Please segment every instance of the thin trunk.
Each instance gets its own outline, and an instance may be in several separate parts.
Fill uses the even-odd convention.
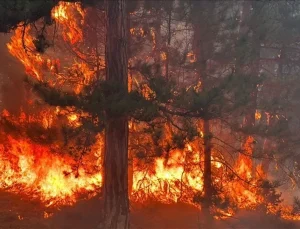
[[[260,42],[257,35],[255,28],[248,27],[252,20],[255,20],[254,15],[252,11],[252,2],[245,0],[242,5],[242,15],[241,22],[240,37],[247,37],[252,44],[253,51],[254,55],[253,60],[249,63],[246,64],[249,65],[245,67],[244,63],[237,63],[237,72],[241,71],[242,72],[249,73],[251,77],[259,77],[260,59]],[[256,85],[251,91],[249,100],[248,105],[247,115],[244,116],[243,126],[252,129],[255,125],[255,116],[257,105],[257,101],[258,91]],[[242,144],[242,148],[247,154],[252,155],[254,150],[253,137],[250,135],[245,138],[245,140]],[[244,158],[244,160],[248,160],[251,165],[252,175],[256,174],[255,167],[253,164],[253,160],[249,157],[247,158],[243,155],[240,156]]]
[[[209,37],[208,31],[201,31],[202,27],[200,23],[203,20],[200,15],[199,22],[194,24],[194,33],[193,50],[195,54],[197,66],[197,73],[198,77],[197,81],[201,80],[201,84],[202,88],[206,87],[208,79],[207,72],[207,67],[206,62],[209,58],[209,54],[211,54],[210,46]],[[203,173],[204,179],[204,195],[203,212],[205,216],[206,220],[206,229],[211,223],[211,216],[209,210],[212,203],[212,182],[211,159],[211,142],[209,122],[209,117],[205,117],[203,121],[204,146],[204,175]],[[213,11],[213,5],[209,5],[212,14]],[[203,7],[199,1],[198,8]]]
[[[161,27],[162,23],[161,16],[161,9],[158,9],[156,13],[157,13],[157,17],[154,23],[154,44],[154,58],[155,64],[159,65],[158,66],[157,73],[158,76],[161,76],[162,72],[162,66],[160,66],[161,62]]]
[[[133,185],[133,155],[129,150],[128,155],[128,195],[131,196]],[[129,92],[132,91],[133,83],[133,73],[131,69],[132,66],[131,65],[130,61],[129,61],[128,70],[128,90]],[[130,33],[128,33],[128,40],[127,38],[128,44],[128,48],[127,52],[128,60],[129,60],[133,57],[132,49],[132,37]],[[130,11],[130,7],[128,3],[127,5],[127,12],[126,10],[127,16],[127,31],[130,31],[131,25]],[[132,124],[131,128],[134,129],[134,123],[130,120],[128,121]],[[130,130],[128,127],[128,132],[129,134]]]
[[[129,150],[128,155],[128,195],[131,196],[133,188],[133,174],[134,170],[133,165],[133,152],[132,154]],[[131,123],[131,128],[129,128],[129,133],[132,132],[136,131],[135,130],[134,122],[130,121]]]
[[[203,228],[208,229],[214,228],[213,227],[213,218],[210,212],[210,208],[212,205],[212,197],[213,193],[212,180],[211,159],[211,145],[210,128],[210,124],[209,120],[203,120],[203,125],[204,147],[204,175],[203,173],[204,178],[203,183],[204,181],[204,201],[202,204],[203,224]]]
[[[203,123],[204,145],[204,189],[205,205],[204,203],[205,208],[209,208],[211,206],[212,196],[212,180],[211,161],[211,144],[210,131],[209,120],[204,120]]]
[[[248,70],[252,77],[258,77],[259,75],[259,70],[260,48],[260,43],[256,33],[255,28],[250,38],[252,41],[254,52],[255,57],[250,65],[251,66],[249,70]],[[255,87],[252,92],[250,96],[249,111],[247,116],[246,114],[244,125],[249,127],[253,127],[255,124],[255,116],[257,104],[257,94],[258,92],[256,87]],[[251,23],[247,20],[253,20],[254,15],[251,15],[251,9],[252,3],[249,1],[244,1],[243,6],[242,27],[241,32],[241,36],[247,35],[250,36],[249,29],[247,23]]]
[[[272,144],[271,140],[266,137],[264,140],[263,151],[264,158],[262,160],[262,169],[265,176],[267,176],[269,171],[270,163],[271,165],[272,148]],[[273,124],[274,126],[274,118],[270,117],[270,115],[269,114],[265,114],[266,119],[265,121],[268,128],[272,127]]]
[[[107,123],[105,135],[104,175],[104,216],[103,224],[100,225],[100,228],[107,229],[125,229],[129,228],[129,210],[128,187],[128,124],[127,117],[113,117],[107,112]],[[106,0],[106,23],[107,28],[106,43],[106,80],[117,84],[121,84],[127,88],[128,86],[128,75],[127,38],[127,17],[125,0],[113,0],[115,1]]]
[[[263,148],[263,152],[264,158],[262,160],[262,170],[263,174],[261,175],[266,176],[268,175],[268,174],[270,163],[271,162],[269,158],[270,154],[270,140],[267,138],[264,139]]]
[[[172,14],[172,5],[170,5],[170,9],[168,11],[168,37],[166,51],[166,78],[169,79],[169,63],[170,53],[171,37],[172,36],[171,31]]]
[[[204,146],[204,194],[205,202],[203,206],[205,208],[203,209],[207,214],[207,218],[209,215],[209,209],[211,205],[212,201],[212,182],[211,159],[211,140],[210,136],[209,117],[206,117],[203,121]],[[207,78],[206,69],[206,60],[209,58],[204,54],[208,53],[206,49],[208,47],[204,47],[203,42],[201,31],[201,25],[195,23],[194,32],[193,50],[195,54],[197,62],[197,69],[198,81],[200,78],[201,82],[202,88],[206,87]],[[204,39],[205,38],[203,34]]]

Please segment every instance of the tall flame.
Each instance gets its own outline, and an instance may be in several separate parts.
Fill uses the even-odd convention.
[[[93,192],[95,195],[95,190],[101,186],[102,176],[100,172],[92,174],[88,174],[86,170],[81,166],[78,170],[78,174],[75,174],[72,167],[74,166],[75,162],[71,157],[58,155],[53,154],[49,148],[31,143],[30,141],[22,139],[16,140],[9,136],[9,147],[5,147],[5,145],[0,145],[0,188],[3,188],[11,190],[15,192],[25,192],[39,198],[48,205],[57,204],[73,204],[76,200],[76,194]]]

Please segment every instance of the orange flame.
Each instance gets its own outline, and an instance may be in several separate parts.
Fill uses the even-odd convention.
[[[33,144],[25,140],[16,140],[10,137],[9,138],[9,142],[10,148],[8,149],[3,145],[0,146],[0,188],[8,188],[16,193],[21,191],[20,187],[28,193],[32,193],[32,195],[38,197],[49,206],[53,204],[70,204],[76,201],[76,195],[81,192],[85,193],[94,192],[101,185],[102,179],[101,173],[88,174],[86,170],[81,166],[78,170],[78,175],[75,175],[72,169],[72,165],[76,162],[72,158],[65,156],[59,156],[52,153],[49,148]]]
[[[74,174],[74,167],[76,163],[73,158],[64,154],[54,154],[52,148],[36,144],[24,139],[15,139],[9,136],[7,144],[0,144],[0,188],[7,188],[14,192],[20,192],[23,188],[23,192],[40,199],[49,206],[57,204],[71,204],[75,202],[78,195],[83,193],[94,195],[98,192],[102,182],[102,176],[100,172],[100,165],[102,153],[99,146],[94,152],[93,161],[98,170],[91,172],[84,165],[80,165]],[[28,75],[40,81],[50,82],[55,86],[59,80],[71,79],[71,75],[76,75],[77,86],[72,88],[77,94],[81,91],[84,85],[88,85],[95,76],[95,71],[84,61],[78,59],[86,60],[84,54],[78,51],[78,45],[84,42],[82,27],[86,16],[79,3],[71,3],[61,2],[52,10],[52,16],[62,27],[61,35],[63,39],[79,57],[64,72],[60,67],[62,60],[35,52],[34,40],[29,26],[17,28],[8,46],[10,53],[22,62]],[[203,143],[204,134],[201,130],[200,138],[192,142],[187,143],[184,150],[175,149],[170,152],[167,158],[162,157],[154,159],[151,166],[140,166],[139,160],[134,160],[134,164],[132,200],[142,201],[148,198],[154,198],[165,203],[181,201],[192,203],[195,195],[203,192],[203,155],[197,141]],[[229,178],[223,159],[212,151],[211,163],[214,171],[223,175],[219,177],[214,177],[213,184],[223,184],[224,194],[220,197],[224,198],[225,193],[240,208],[253,208],[264,201],[262,196],[258,194],[257,182],[252,161],[253,143],[254,139],[250,136],[246,141],[233,169],[238,178]],[[52,126],[55,115],[62,112],[58,106],[55,111],[41,114],[43,127],[48,128]],[[70,125],[80,126],[79,114],[73,113],[66,116]],[[146,99],[156,95],[146,84],[142,91]],[[291,213],[291,209],[287,207],[284,211],[284,219],[299,219]],[[224,210],[218,209],[217,211],[226,217],[234,215],[233,209]],[[133,35],[144,36],[144,30],[133,28],[129,30]],[[196,62],[195,53],[191,52],[186,55],[191,63]],[[151,32],[153,43],[153,51],[156,47],[156,34],[152,27]],[[199,92],[202,87],[200,80],[194,89]],[[23,112],[18,121],[23,122],[27,117]],[[276,210],[274,206],[268,206],[271,213]],[[51,217],[50,213],[44,212],[44,218]],[[5,111],[1,116],[6,117],[10,114]],[[257,112],[256,119],[260,119],[261,115]],[[103,144],[100,138],[97,144]],[[161,53],[163,60],[166,53]]]

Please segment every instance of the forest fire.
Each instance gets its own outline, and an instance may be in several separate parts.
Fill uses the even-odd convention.
[[[8,132],[5,137],[5,141],[0,143],[0,189],[28,196],[28,198],[38,199],[48,207],[53,206],[72,205],[82,196],[89,198],[101,192],[103,171],[102,164],[104,137],[98,133],[92,151],[81,155],[74,142],[71,142],[71,153],[63,152],[63,147],[56,142],[49,144],[42,144],[22,135],[17,137]],[[33,79],[39,82],[46,82],[53,87],[61,87],[78,94],[95,78],[100,77],[104,62],[103,55],[98,53],[101,45],[97,44],[93,47],[84,44],[86,37],[84,29],[87,17],[86,12],[79,3],[60,2],[52,11],[52,17],[59,29],[51,28],[60,39],[59,44],[77,57],[69,58],[58,52],[51,50],[36,51],[37,45],[42,41],[34,38],[35,27],[29,26],[20,26],[15,30],[10,42],[7,46],[10,53],[24,65],[26,74]],[[132,185],[131,200],[137,202],[145,202],[151,200],[167,203],[183,202],[202,208],[204,192],[204,164],[205,160],[203,147],[206,136],[201,128],[200,134],[197,138],[185,142],[181,148],[171,149],[166,153],[158,156],[146,163],[138,157],[133,158]],[[213,198],[212,210],[218,219],[230,217],[239,209],[254,209],[264,206],[270,214],[279,214],[282,218],[290,220],[300,220],[300,215],[294,214],[291,206],[285,206],[268,201],[269,193],[265,194],[263,184],[268,175],[263,171],[261,163],[255,164],[253,160],[253,137],[247,135],[235,160],[228,163],[224,157],[216,149],[212,148],[210,159],[212,174]],[[14,117],[6,111],[2,113],[1,119],[14,119],[14,124],[19,125],[27,122],[31,123],[30,118],[43,127],[42,133],[49,131],[53,127],[59,129],[61,124],[57,121],[60,116],[65,117],[63,124],[70,128],[83,128],[82,116],[86,115],[75,110],[57,107],[54,109],[39,111],[37,117],[26,116]],[[145,30],[132,28],[129,32],[133,35],[145,37]],[[196,57],[193,52],[188,52],[187,56],[191,63],[197,63]],[[160,52],[160,59],[165,61],[168,57],[167,52]],[[257,120],[261,119],[263,114],[256,111],[254,116]],[[156,34],[150,28],[154,43]],[[46,211],[43,218],[52,217]],[[152,48],[155,52],[156,44]],[[203,87],[200,82],[199,88]]]
[[[76,196],[82,193],[95,194],[97,189],[101,186],[102,178],[101,173],[89,174],[83,167],[77,168],[77,175],[74,171],[74,167],[77,163],[69,156],[62,156],[51,152],[51,148],[36,144],[33,143],[25,139],[13,139],[12,137],[8,137],[8,142],[1,146],[1,151],[0,156],[1,160],[0,167],[0,188],[3,189],[18,193],[20,192],[26,195],[30,198],[39,199],[48,206],[57,205],[73,204],[76,200]]]

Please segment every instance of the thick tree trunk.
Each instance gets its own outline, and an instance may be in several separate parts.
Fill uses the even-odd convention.
[[[104,183],[103,187],[104,195],[104,219],[100,227],[104,229],[125,229],[129,228],[129,210],[128,187],[128,124],[127,117],[112,117],[107,111],[107,121],[105,141],[104,170]],[[106,39],[106,80],[117,84],[121,84],[127,88],[128,80],[127,69],[128,65],[127,48],[127,17],[125,0],[106,0],[106,7],[107,32]]]
[[[103,229],[125,229],[129,228],[129,210],[127,165],[128,161],[127,148],[127,132],[128,128],[127,117],[122,117],[124,118],[110,119],[108,122],[106,129],[106,136],[105,141],[106,145],[104,163],[104,218],[104,222],[102,226]]]

